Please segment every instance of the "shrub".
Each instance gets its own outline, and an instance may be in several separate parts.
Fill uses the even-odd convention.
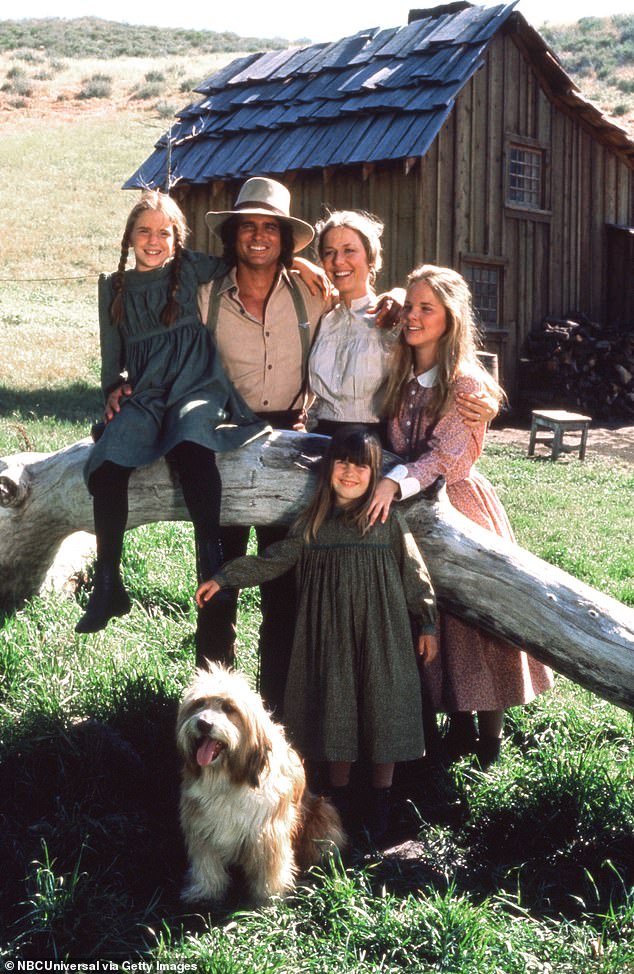
[[[160,118],[173,118],[176,114],[179,107],[170,102],[160,101],[155,106],[155,110]]]
[[[20,76],[14,77],[12,81],[2,88],[3,90],[7,90],[22,98],[29,98],[33,93],[33,85],[30,79],[25,75],[18,75]]]
[[[89,78],[83,79],[81,89],[77,96],[78,99],[102,98],[109,98],[112,92],[112,78],[108,75],[96,73]]]
[[[155,83],[147,83],[137,88],[132,91],[131,98],[138,100],[149,100],[158,97],[162,91],[162,85]]]
[[[200,83],[200,78],[193,79],[189,78],[182,81],[179,87],[179,91],[182,93],[188,93],[194,90]]]

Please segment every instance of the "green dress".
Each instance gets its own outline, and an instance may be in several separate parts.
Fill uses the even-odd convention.
[[[377,764],[413,760],[424,754],[420,681],[410,619],[411,614],[419,632],[434,634],[436,613],[434,595],[425,564],[406,523],[393,511],[384,524],[376,523],[364,536],[337,510],[321,525],[315,542],[307,542],[295,534],[265,550],[260,556],[245,556],[225,564],[214,579],[223,587],[251,586],[271,580],[295,566],[298,591],[297,621],[284,704],[284,722],[294,743],[304,757],[321,761],[355,761],[362,755]]]
[[[132,396],[122,398],[120,412],[107,424],[102,435],[91,451],[84,472],[86,483],[92,473],[107,460],[125,467],[136,467],[150,463],[169,453],[179,442],[190,441],[216,451],[237,449],[268,428],[249,408],[227,377],[209,331],[201,322],[197,304],[198,286],[226,273],[225,263],[206,255],[185,250],[182,255],[178,300],[182,313],[170,327],[162,324],[160,316],[167,302],[171,270],[170,265],[146,272],[131,270],[125,272],[123,321],[118,325],[113,324],[110,311],[114,295],[113,275],[102,275],[99,280],[99,317],[102,366],[101,382],[104,399],[122,382],[123,372],[132,388]]]

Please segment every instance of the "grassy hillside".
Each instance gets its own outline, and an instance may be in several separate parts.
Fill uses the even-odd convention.
[[[43,50],[48,57],[62,58],[93,57],[108,59],[120,57],[160,57],[194,52],[213,53],[241,50],[246,51],[258,51],[288,47],[289,41],[282,38],[266,39],[251,37],[240,37],[234,33],[175,28],[160,28],[149,26],[123,24],[93,17],[84,17],[72,19],[52,18],[0,21],[0,51],[15,51],[21,49]]]
[[[604,17],[585,17],[573,24],[545,24],[539,31],[557,54],[566,69],[583,92],[617,117],[628,117],[630,124],[634,113],[634,13]]]

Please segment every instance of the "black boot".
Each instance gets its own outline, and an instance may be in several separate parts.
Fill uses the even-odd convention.
[[[478,742],[478,733],[474,714],[470,712],[458,712],[450,714],[449,728],[443,740],[443,747],[447,760],[451,763],[467,755],[475,753]]]
[[[374,845],[378,845],[387,835],[389,828],[392,805],[390,787],[372,787],[370,791],[370,799],[368,812],[365,818],[365,826],[369,839]]]
[[[336,809],[340,817],[344,830],[348,833],[352,832],[355,824],[353,820],[353,808],[351,787],[349,783],[345,785],[329,785],[327,789],[327,796]]]
[[[74,628],[77,633],[92,633],[104,629],[111,618],[123,616],[131,610],[131,602],[121,579],[118,566],[114,562],[98,561],[96,566],[93,591],[90,596],[85,613]]]
[[[481,735],[475,752],[477,762],[481,770],[485,771],[491,768],[491,766],[499,761],[501,752],[501,738],[484,735]]]
[[[204,669],[208,661],[219,662],[230,668],[235,665],[235,598],[229,591],[220,591],[208,602],[203,607],[198,609],[195,641],[196,649],[196,666]],[[199,583],[211,579],[216,573],[223,563],[222,547],[220,541],[201,540],[196,538],[196,564]]]

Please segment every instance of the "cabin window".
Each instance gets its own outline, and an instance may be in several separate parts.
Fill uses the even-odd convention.
[[[477,264],[464,264],[464,275],[471,288],[473,305],[481,323],[485,328],[492,327],[497,327],[500,320],[500,283],[501,268],[493,265]]]
[[[509,152],[508,193],[508,202],[536,209],[541,209],[543,205],[543,151],[516,145],[511,145]]]

